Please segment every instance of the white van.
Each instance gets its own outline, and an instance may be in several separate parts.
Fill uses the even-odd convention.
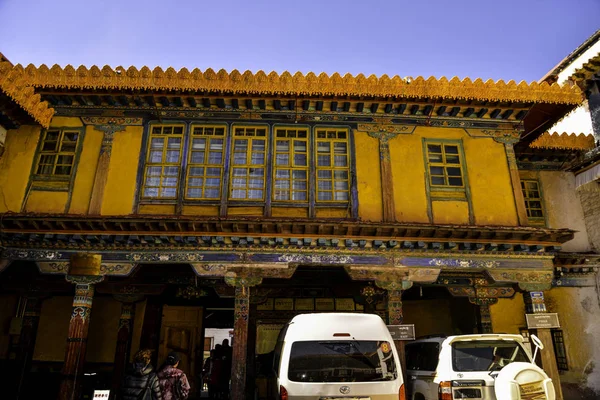
[[[552,382],[542,369],[533,364],[534,359],[525,345],[523,336],[504,334],[475,334],[444,337],[431,337],[417,340],[406,345],[406,354],[407,390],[409,400],[445,400],[464,399],[487,400],[537,399],[554,400],[555,394]],[[535,335],[530,336],[536,348],[543,349],[543,345]]]
[[[277,391],[280,400],[405,400],[403,379],[398,355],[392,338],[383,320],[378,315],[347,313],[317,313],[297,315],[281,330],[274,352],[273,368],[276,375]]]

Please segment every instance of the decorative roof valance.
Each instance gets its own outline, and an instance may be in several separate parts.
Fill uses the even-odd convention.
[[[41,100],[41,96],[35,93],[35,89],[18,70],[13,69],[12,65],[8,62],[0,62],[0,90],[29,115],[35,121],[47,129],[54,114],[54,109],[48,107],[48,103]]]
[[[191,71],[185,68],[178,71],[171,67],[165,70],[159,68],[117,68],[93,66],[89,68],[81,66],[76,69],[70,64],[63,68],[57,65],[48,68],[45,64],[37,67],[31,64],[25,68],[19,64],[14,67],[15,72],[23,75],[29,83],[37,88],[57,89],[149,90],[208,92],[257,95],[340,96],[365,96],[377,98],[424,98],[433,99],[495,101],[517,103],[580,104],[583,98],[579,87],[550,85],[545,82],[521,83],[477,79],[441,78],[424,78],[406,79],[384,75],[380,77],[348,74],[342,76],[336,72],[330,76],[324,73],[317,75],[311,72],[307,74],[285,72],[281,74],[274,72],[267,74],[262,71],[255,73],[248,71],[244,72],[207,69],[203,72],[198,69]]]
[[[573,133],[569,134],[565,133],[560,134],[556,132],[553,133],[545,132],[529,145],[530,148],[535,148],[581,150],[589,150],[595,147],[593,135],[577,134]]]

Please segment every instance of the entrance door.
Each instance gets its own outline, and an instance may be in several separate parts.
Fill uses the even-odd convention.
[[[178,368],[185,372],[189,380],[192,387],[192,394],[197,390],[196,378],[202,366],[197,364],[197,354],[196,347],[199,346],[199,354],[202,354],[202,345],[201,338],[203,309],[199,307],[171,306],[164,306],[163,310],[158,360],[159,366],[165,361],[167,354],[171,351],[176,351],[180,356],[181,360]],[[201,357],[198,361],[201,364]]]

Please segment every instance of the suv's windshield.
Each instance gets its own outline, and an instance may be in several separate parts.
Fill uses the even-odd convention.
[[[361,382],[394,380],[398,377],[391,346],[389,342],[383,341],[302,341],[292,343],[289,365],[288,379],[297,382]]]
[[[512,362],[530,362],[524,350],[516,341],[498,340],[473,340],[471,341],[459,341],[452,344],[452,363],[454,371],[466,372],[475,371],[497,371],[501,369]]]

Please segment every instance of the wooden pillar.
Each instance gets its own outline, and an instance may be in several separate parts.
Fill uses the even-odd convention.
[[[16,387],[15,399],[20,399],[22,395],[22,389],[31,366],[31,363],[36,340],[42,303],[42,298],[38,297],[25,297],[24,300],[26,302],[22,319],[22,323],[21,332],[19,336],[19,342],[17,346],[15,379]]]
[[[95,129],[104,133],[103,139],[102,143],[92,190],[92,194],[90,199],[89,210],[89,215],[100,215],[106,183],[108,178],[108,172],[110,161],[113,139],[114,134],[117,132],[123,131],[127,128],[125,126],[116,124],[115,121],[109,120],[107,124],[95,125]]]
[[[544,345],[544,349],[540,351],[541,363],[544,370],[552,380],[556,393],[556,400],[563,400],[563,395],[553,342],[551,329],[545,328],[538,328],[532,333],[536,334],[543,344]],[[526,308],[526,312],[531,314],[542,313],[546,313],[547,311],[543,295],[543,292],[525,292],[524,297]]]
[[[116,346],[112,379],[112,392],[116,394],[121,385],[122,380],[127,367],[130,353],[133,329],[133,323],[135,312],[135,302],[141,300],[141,296],[132,295],[114,295],[115,298],[122,303],[117,335],[117,342]]]
[[[75,284],[75,293],[68,333],[64,364],[62,370],[62,380],[59,391],[59,400],[78,400],[80,396],[88,333],[95,285],[103,280],[103,276],[99,275],[100,271],[101,255],[81,253],[73,256],[71,260],[70,273],[66,278],[68,282]]]
[[[525,202],[521,186],[521,181],[518,169],[515,152],[514,151],[514,144],[518,139],[509,138],[497,139],[504,143],[512,186],[519,225],[522,226],[528,226],[529,224],[525,204]]]
[[[382,192],[383,216],[383,222],[394,222],[396,218],[395,213],[394,188],[394,183],[392,171],[391,160],[389,145],[389,141],[397,136],[399,134],[387,130],[389,129],[395,129],[394,125],[381,125],[376,128],[380,130],[376,132],[369,132],[368,135],[379,140],[380,165]]]
[[[262,282],[262,278],[258,277],[249,277],[225,276],[226,283],[235,287],[234,326],[233,351],[231,378],[231,399],[236,400],[250,398],[246,392],[247,361],[248,329],[249,325],[250,293],[251,287],[258,285]]]
[[[479,333],[493,333],[493,328],[491,319],[490,306],[497,303],[498,299],[497,298],[479,297],[469,297],[469,302],[473,304],[478,306],[479,316]]]

